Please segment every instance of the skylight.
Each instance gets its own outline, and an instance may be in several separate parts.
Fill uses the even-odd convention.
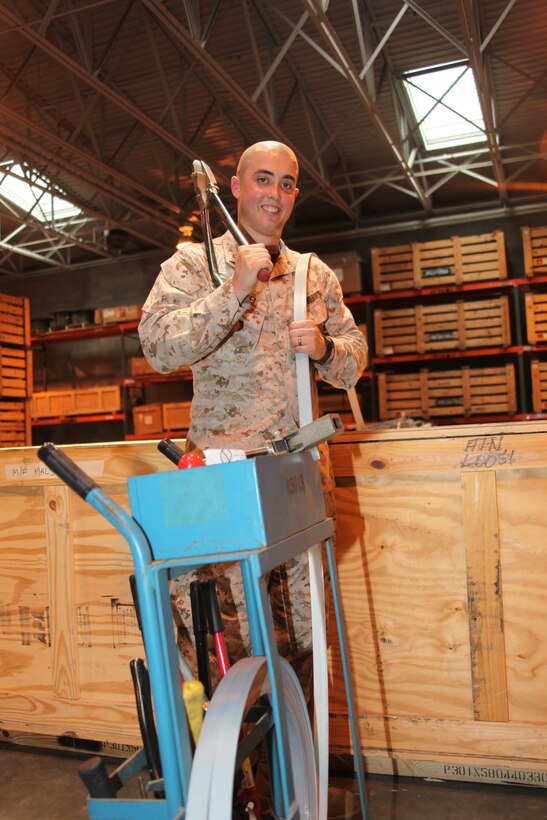
[[[411,104],[426,151],[485,141],[484,122],[472,71],[466,63],[443,65],[406,73],[403,77],[403,83]]]
[[[23,168],[21,165],[9,163],[10,173],[7,173],[7,165],[0,166],[0,195],[7,199],[19,208],[30,214],[43,224],[64,221],[73,218],[81,214],[81,210],[65,199],[53,192],[50,180],[27,167]]]

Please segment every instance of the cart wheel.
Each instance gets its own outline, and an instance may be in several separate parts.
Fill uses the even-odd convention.
[[[253,706],[260,706],[260,699],[272,691],[265,657],[250,657],[237,662],[218,685],[206,714],[195,752],[190,781],[186,816],[192,820],[232,820],[234,786],[237,782],[236,757],[242,736],[250,740],[249,733],[254,728],[249,723]],[[295,793],[301,818],[317,818],[317,789],[313,742],[306,704],[298,679],[289,664],[281,659],[283,688],[286,703],[288,738]]]

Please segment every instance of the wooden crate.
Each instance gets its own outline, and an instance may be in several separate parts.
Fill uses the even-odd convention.
[[[523,246],[525,276],[529,277],[547,275],[547,226],[534,228],[522,227],[521,231]]]
[[[506,279],[507,275],[507,268],[504,235],[500,230],[490,233],[473,236],[455,236],[446,239],[412,244],[412,257],[414,284],[416,288],[453,284],[459,285],[474,281]]]
[[[3,742],[59,747],[69,737],[71,748],[84,748],[92,740],[105,751],[120,755],[141,744],[128,661],[144,654],[129,584],[133,565],[127,541],[98,513],[55,477],[37,458],[35,447],[0,450],[0,651],[2,659],[0,682]],[[157,450],[156,442],[70,445],[62,448],[129,513],[126,482],[128,476],[174,469]]]
[[[526,325],[527,335],[527,339],[530,344],[547,341],[547,294],[539,293],[525,293],[525,300]]]
[[[118,412],[121,408],[121,394],[118,385],[81,389],[37,392],[32,395],[32,418],[43,418],[61,416],[85,415]]]
[[[162,414],[163,430],[167,432],[172,431],[187,430],[190,424],[191,401],[182,401],[171,403],[163,403],[162,408]]]
[[[455,415],[469,416],[487,414],[515,413],[517,409],[516,395],[515,369],[513,364],[507,364],[499,367],[479,368],[464,367],[447,371],[437,371],[422,369],[416,373],[397,374],[393,373],[377,373],[379,418],[383,420],[405,416],[425,419]]]
[[[544,413],[547,409],[547,362],[536,360],[532,360],[531,365],[532,398],[533,410],[536,413]]]
[[[0,398],[28,398],[32,393],[32,355],[30,349],[0,345]]]
[[[0,344],[23,346],[29,347],[30,343],[30,319],[29,300],[25,297],[20,297],[4,294],[0,294]]]
[[[132,411],[134,428],[135,435],[145,435],[159,433],[164,431],[162,404],[158,402],[134,407]]]
[[[407,353],[423,353],[431,351],[453,350],[491,346],[508,346],[511,341],[508,298],[504,295],[487,300],[469,301],[458,300],[450,303],[417,305],[409,307],[389,309],[376,309],[374,313],[376,355],[381,356],[399,355]]]
[[[388,247],[371,247],[371,254],[373,285],[373,291],[377,293],[414,288],[412,245],[408,244]]]
[[[27,446],[32,443],[32,435],[30,409],[30,399],[24,399],[19,401],[5,400],[0,401],[0,447],[4,448],[8,447]]]
[[[547,493],[547,424],[540,422],[507,423],[347,433],[330,445],[336,481],[338,564],[362,747],[368,772],[547,787],[547,712],[544,705],[547,686],[547,523],[544,512]],[[331,720],[331,753],[350,756],[351,749],[339,651],[332,631]]]

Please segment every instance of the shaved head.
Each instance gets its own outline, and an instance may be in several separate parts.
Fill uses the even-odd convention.
[[[298,176],[298,162],[295,154],[288,146],[280,142],[267,140],[258,142],[248,147],[241,155],[237,168],[237,176],[243,176],[255,157],[259,154],[270,154],[278,156],[284,156],[290,159],[294,163],[295,169],[295,183]]]

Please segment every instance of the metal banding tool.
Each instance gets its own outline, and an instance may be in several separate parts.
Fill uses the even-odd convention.
[[[217,182],[209,166],[201,160],[194,160],[192,177],[200,212],[205,245],[211,277],[215,285],[220,286],[222,282],[218,270],[212,239],[209,211],[212,203],[217,209],[224,224],[239,244],[245,246],[250,244],[224,205],[219,195]],[[267,282],[270,277],[270,271],[266,268],[262,268],[257,275],[258,281]]]

